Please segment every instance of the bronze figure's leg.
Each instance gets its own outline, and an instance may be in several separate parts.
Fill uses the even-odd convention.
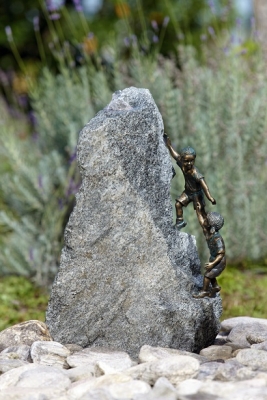
[[[218,284],[216,278],[212,278],[211,281],[212,288],[210,293],[210,297],[211,297],[221,290],[221,288]]]
[[[210,279],[204,276],[203,287],[202,291],[198,294],[197,295],[193,295],[194,298],[201,298],[210,296],[209,286],[211,281]]]
[[[186,226],[187,224],[183,219],[183,207],[186,207],[191,201],[188,197],[184,191],[178,199],[176,199],[175,207],[176,209],[176,226],[179,230]]]

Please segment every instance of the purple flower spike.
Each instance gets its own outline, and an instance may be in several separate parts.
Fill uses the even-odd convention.
[[[37,124],[36,116],[33,111],[30,111],[28,115],[30,123],[33,125],[31,126],[36,126]]]
[[[5,72],[4,73],[1,69],[0,72],[0,81],[3,86],[8,87],[9,85],[8,77]]]
[[[39,17],[38,15],[34,17],[33,20],[34,31],[36,32],[39,31]]]
[[[83,8],[80,0],[73,0],[74,5],[77,12],[82,12],[83,10]]]
[[[58,206],[59,210],[62,210],[64,206],[64,202],[63,199],[58,199]]]
[[[47,9],[49,12],[53,12],[57,10],[55,9],[57,9],[53,3],[54,2],[50,0],[46,0],[46,5]]]
[[[242,24],[241,18],[237,18],[236,20],[236,24],[239,28],[241,26],[241,22]]]
[[[164,27],[168,27],[167,26],[170,20],[170,17],[169,16],[165,16],[163,22],[162,26]]]
[[[88,37],[87,35],[88,39],[91,39],[95,37],[93,36],[95,36],[93,32],[89,32]]]
[[[34,261],[34,255],[33,248],[30,248],[29,251],[29,257],[30,261]]]
[[[51,14],[49,18],[51,19],[49,20],[56,20],[60,19],[60,14],[58,13],[54,13],[52,14]]]
[[[201,41],[203,41],[203,42],[207,40],[207,35],[206,34],[202,34],[200,37]]]
[[[214,28],[211,26],[209,26],[208,29],[209,34],[212,36],[216,35],[215,34]]]
[[[42,177],[40,174],[38,177],[38,187],[41,189],[43,189],[43,182]]]
[[[13,41],[13,37],[11,28],[10,26],[6,26],[5,28],[5,32],[7,37],[7,39],[9,42]]]
[[[128,37],[125,37],[124,39],[124,43],[126,47],[129,47],[130,45],[130,41]]]
[[[77,157],[76,148],[75,148],[74,152],[71,154],[69,159],[69,163],[71,163],[75,161]]]
[[[154,20],[152,20],[151,23],[152,28],[156,31],[158,31],[158,25],[156,21]]]
[[[152,41],[154,42],[152,43],[158,43],[159,39],[157,35],[153,35]]]
[[[215,14],[216,13],[216,9],[215,5],[214,0],[209,0],[208,3],[209,6],[212,13]]]

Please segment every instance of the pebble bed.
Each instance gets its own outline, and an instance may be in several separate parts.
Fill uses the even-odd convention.
[[[0,400],[132,400],[237,400],[267,400],[267,320],[247,317],[236,317],[221,322],[221,330],[213,345],[203,349],[199,355],[181,350],[145,345],[141,347],[137,360],[132,360],[126,352],[105,348],[95,347],[83,348],[74,344],[61,344],[52,340],[46,326],[39,321],[28,321],[0,332]]]

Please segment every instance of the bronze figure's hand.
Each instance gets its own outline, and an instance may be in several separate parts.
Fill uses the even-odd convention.
[[[169,147],[171,146],[171,141],[169,137],[168,137],[166,133],[164,133],[163,138],[166,146]]]
[[[213,264],[211,263],[207,263],[205,264],[205,268],[208,272],[209,271],[213,268]]]
[[[213,197],[211,200],[211,203],[214,205],[216,205],[216,201]]]

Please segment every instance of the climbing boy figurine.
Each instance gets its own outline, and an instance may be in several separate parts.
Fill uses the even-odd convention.
[[[216,204],[216,200],[210,195],[209,189],[205,181],[203,176],[194,165],[196,156],[195,150],[191,147],[187,147],[181,150],[181,154],[177,153],[172,147],[171,142],[168,136],[164,133],[164,139],[166,146],[167,146],[172,157],[176,160],[177,164],[181,169],[183,173],[185,181],[185,190],[176,201],[175,208],[176,206],[176,225],[179,230],[187,225],[183,218],[183,207],[187,207],[190,202],[193,202],[194,208],[196,211],[196,204],[199,203],[200,207],[199,212],[197,213],[200,224],[201,224],[200,220],[206,218],[204,194],[213,205]]]
[[[224,219],[219,213],[215,212],[209,212],[205,218],[202,217],[201,211],[201,207],[200,203],[196,203],[196,211],[198,215],[210,252],[210,257],[209,262],[205,264],[206,271],[204,275],[203,288],[201,292],[197,295],[193,295],[193,297],[198,298],[202,298],[208,296],[212,297],[215,294],[220,291],[220,287],[217,282],[216,277],[220,275],[225,268],[226,264],[225,247],[223,239],[219,232],[222,227],[224,223]],[[210,283],[212,287],[210,291]]]

